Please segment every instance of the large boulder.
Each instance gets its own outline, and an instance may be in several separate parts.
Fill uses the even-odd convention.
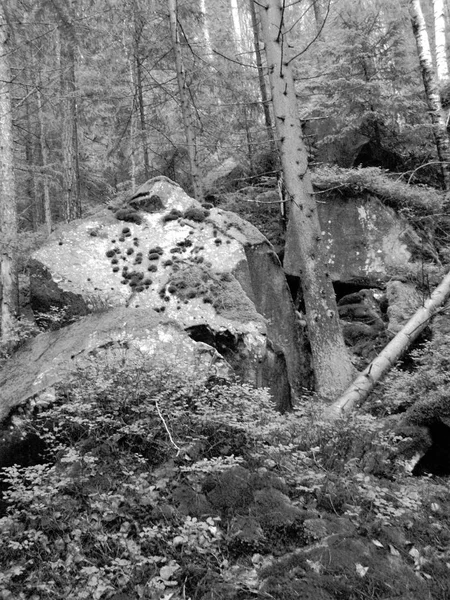
[[[206,343],[217,350],[243,381],[270,388],[280,408],[285,409],[290,405],[291,395],[310,385],[311,375],[309,356],[281,265],[266,238],[254,227],[234,214],[217,209],[207,210],[183,192],[181,188],[166,178],[156,178],[143,185],[126,204],[112,210],[104,209],[90,217],[62,225],[52,234],[46,244],[34,254],[30,266],[31,304],[35,312],[44,316],[55,308],[66,322],[89,314],[121,308],[132,314],[139,309],[155,316],[162,315],[178,324],[194,341]]]
[[[414,230],[392,209],[386,206],[375,197],[366,193],[358,196],[342,198],[327,194],[317,203],[323,238],[329,257],[329,269],[333,281],[348,282],[365,278],[375,281],[379,280],[384,281],[394,273],[398,273],[402,268],[409,269],[415,257],[421,253],[421,240]],[[287,226],[284,267],[287,274],[299,277],[300,273],[299,251],[294,230]]]
[[[58,330],[40,334],[19,350],[0,373],[0,423],[17,406],[24,405],[29,401],[45,404],[52,400],[54,393],[54,386],[62,382],[74,371],[87,365],[93,357],[103,356],[110,363],[116,361],[145,359],[154,366],[180,373],[194,373],[199,381],[212,376],[226,379],[232,372],[231,367],[214,348],[203,343],[192,340],[179,324],[163,315],[150,310],[136,308],[131,310],[121,307],[104,312],[100,312],[81,318],[74,323]]]

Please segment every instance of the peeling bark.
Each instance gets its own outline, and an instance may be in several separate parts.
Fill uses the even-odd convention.
[[[288,45],[285,38],[281,0],[264,0],[259,7],[263,36],[265,43],[277,134],[280,141],[280,152],[286,189],[290,199],[289,227],[298,247],[301,275],[301,281],[306,310],[306,318],[313,359],[313,365],[317,391],[324,397],[334,398],[348,386],[352,379],[354,371],[343,338],[324,244],[311,182],[306,149],[302,136],[301,126],[297,108],[296,94],[288,54]]]

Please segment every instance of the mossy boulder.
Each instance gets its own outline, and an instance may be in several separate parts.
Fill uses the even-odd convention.
[[[112,210],[101,210],[90,217],[59,226],[43,247],[34,254],[30,266],[31,307],[44,314],[55,308],[65,312],[63,325],[83,315],[117,308],[153,310],[174,320],[185,330],[195,335],[202,331],[209,332],[205,339],[197,336],[196,340],[212,346],[230,360],[242,380],[257,386],[269,387],[279,407],[284,410],[291,406],[291,398],[312,384],[309,349],[296,315],[288,286],[280,262],[267,240],[258,230],[235,214],[217,209],[206,209],[190,197],[177,185],[164,177],[151,180],[139,188],[127,204]]]

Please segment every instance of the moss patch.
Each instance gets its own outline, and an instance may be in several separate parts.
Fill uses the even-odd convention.
[[[134,223],[140,225],[142,222],[142,217],[137,211],[130,207],[126,208],[123,208],[116,211],[114,215],[116,219]]]

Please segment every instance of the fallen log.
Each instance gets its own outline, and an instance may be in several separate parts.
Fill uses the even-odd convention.
[[[431,318],[450,295],[450,270],[437,288],[436,287],[432,294],[397,334],[385,347],[381,352],[355,380],[340,397],[331,404],[325,411],[325,417],[331,420],[347,415],[356,405],[361,404],[385,374],[394,366],[397,361],[428,324]]]

